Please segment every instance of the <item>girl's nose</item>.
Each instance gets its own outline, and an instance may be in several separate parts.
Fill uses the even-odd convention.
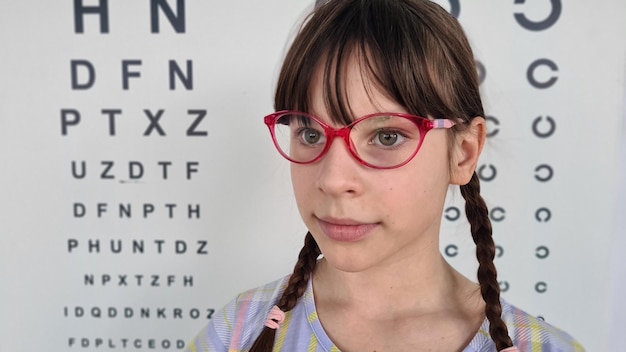
[[[341,138],[336,138],[331,144],[326,154],[322,159],[317,162],[319,168],[317,178],[317,185],[320,190],[325,193],[334,196],[339,196],[345,194],[355,194],[361,191],[360,173],[364,167],[352,156],[345,142]]]

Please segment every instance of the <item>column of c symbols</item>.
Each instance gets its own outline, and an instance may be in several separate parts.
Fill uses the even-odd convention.
[[[525,0],[515,0],[514,2],[517,6],[516,11],[513,16],[518,25],[525,29],[532,36],[540,34],[544,31],[549,29],[559,21],[562,11],[562,0],[543,0],[550,3],[551,9],[545,18],[539,21],[531,21],[525,14]],[[544,90],[548,89],[557,83],[558,79],[557,72],[560,70],[555,62],[547,58],[539,58],[531,63],[527,69],[526,76],[529,84],[537,90]],[[556,131],[556,121],[550,116],[537,116],[532,123],[532,131],[535,137],[539,139],[547,139],[552,137]],[[551,181],[554,175],[554,169],[550,164],[542,163],[534,168],[534,177],[537,182],[543,183],[547,183]],[[548,207],[540,206],[535,213],[535,220],[540,223],[546,223],[550,221],[552,217],[552,212]],[[544,260],[548,258],[550,254],[550,248],[544,245],[539,245],[535,250],[534,254],[538,260]],[[546,293],[549,284],[544,281],[537,281],[534,288],[538,294]],[[546,67],[551,73],[549,79],[538,79],[536,71],[545,71]]]

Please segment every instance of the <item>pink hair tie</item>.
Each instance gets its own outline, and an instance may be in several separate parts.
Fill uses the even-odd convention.
[[[511,347],[509,347],[500,351],[501,352],[518,352],[520,351],[516,348],[518,347],[513,346]]]
[[[283,322],[285,318],[285,314],[279,307],[275,305],[268,314],[267,318],[265,322],[265,326],[267,327],[275,330],[279,328],[281,323]]]

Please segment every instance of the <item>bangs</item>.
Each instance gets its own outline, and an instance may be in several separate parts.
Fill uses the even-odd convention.
[[[331,0],[320,6],[305,22],[287,54],[278,81],[275,98],[275,109],[310,112],[312,81],[321,80],[325,107],[330,119],[336,124],[349,124],[354,118],[346,93],[348,69],[355,70],[348,65],[357,65],[367,92],[371,100],[374,88],[402,106],[411,114],[433,118],[451,118],[468,120],[475,116],[483,116],[478,90],[477,75],[469,46],[461,29],[455,19],[439,6],[429,1],[392,0]]]
[[[312,77],[308,80],[309,84],[306,103],[307,112],[312,104],[311,100],[313,83],[317,79],[321,80],[321,84],[325,110],[328,114],[331,121],[335,123],[347,125],[360,116],[355,116],[348,95],[348,80],[353,78],[349,71],[358,73],[370,102],[374,103],[374,92],[383,94],[391,100],[397,101],[382,83],[379,76],[380,69],[373,64],[381,61],[371,57],[367,44],[361,41],[352,40],[340,44],[335,48],[328,48],[327,52],[319,58],[314,71],[320,77]]]
[[[391,16],[379,12],[389,12],[389,6],[374,6],[376,2],[362,2],[356,11],[349,1],[330,1],[318,8],[307,21],[293,44],[284,64],[278,84],[275,99],[275,109],[310,112],[312,83],[316,80],[321,80],[325,108],[332,122],[339,124],[348,124],[355,119],[346,91],[348,75],[347,70],[355,68],[350,66],[357,65],[368,96],[372,99],[372,86],[403,107],[407,105],[396,92],[400,91],[391,83],[395,80],[389,76],[388,69],[382,66],[389,58],[390,52],[385,53],[381,46],[388,42],[385,33],[372,31],[372,27],[392,27],[393,23],[386,23]]]

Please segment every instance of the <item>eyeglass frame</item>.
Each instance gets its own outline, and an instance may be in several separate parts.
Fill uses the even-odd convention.
[[[287,110],[279,110],[264,117],[264,123],[268,128],[272,138],[273,143],[278,152],[286,159],[291,162],[298,164],[311,164],[317,162],[327,153],[336,137],[340,137],[344,142],[351,155],[361,164],[368,167],[381,170],[398,168],[403,166],[410,162],[417,154],[428,132],[434,129],[449,129],[458,123],[449,119],[431,119],[411,114],[391,112],[381,112],[370,114],[357,118],[349,124],[337,129],[333,128],[318,117],[309,113]],[[376,116],[391,116],[405,118],[414,123],[418,129],[420,136],[419,142],[413,153],[408,157],[406,161],[396,165],[383,167],[371,164],[361,159],[353,148],[349,137],[352,129],[355,125],[364,120]],[[282,150],[276,138],[275,129],[276,122],[285,115],[301,115],[312,119],[322,127],[326,142],[323,149],[318,156],[311,160],[306,162],[294,160]]]

